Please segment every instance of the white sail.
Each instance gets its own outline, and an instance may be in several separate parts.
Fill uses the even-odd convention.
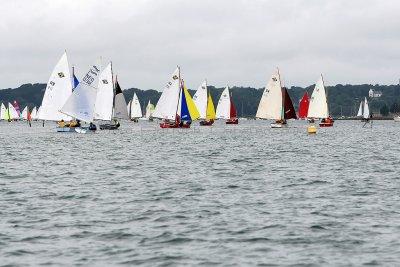
[[[66,53],[64,53],[59,61],[55,67],[51,75],[47,84],[46,90],[42,101],[41,110],[39,119],[44,120],[57,121],[62,120],[68,120],[71,118],[66,115],[59,112],[61,108],[65,103],[65,102],[70,96],[72,92],[72,86],[70,72]]]
[[[114,93],[112,73],[112,66],[110,62],[105,69],[101,72],[99,77],[94,112],[94,119],[99,120],[105,120],[109,121],[112,117],[113,107],[113,99]]]
[[[138,118],[142,117],[142,113],[140,103],[138,98],[136,94],[135,92],[133,98],[131,102],[130,114],[130,118]]]
[[[146,108],[146,112],[145,116],[148,120],[149,119],[153,117],[154,108],[154,105],[152,104],[151,103],[149,99],[148,104]]]
[[[216,118],[219,119],[230,119],[230,113],[231,103],[230,98],[229,87],[227,86],[222,93],[220,98],[218,102],[218,105],[216,111]]]
[[[328,106],[325,88],[322,75],[321,76],[314,89],[310,99],[309,108],[307,117],[310,118],[328,118],[329,115]]]
[[[94,117],[94,109],[96,98],[98,82],[98,78],[100,73],[100,67],[98,63],[93,65],[76,88],[75,89],[61,109],[61,112],[77,119],[87,122],[92,122]],[[40,114],[42,113],[43,105],[41,108]]]
[[[357,115],[357,117],[359,117],[363,116],[363,109],[362,111],[363,107],[363,103],[365,102],[361,101],[360,104],[359,109]]]
[[[11,103],[8,103],[8,109],[9,115],[9,119],[18,119],[20,118],[18,114],[18,113],[14,107]]]
[[[178,66],[171,77],[164,89],[160,98],[153,113],[153,117],[164,119],[175,120],[176,116],[179,98],[180,90],[181,86],[180,85],[180,70]]]
[[[256,115],[257,118],[278,120],[282,118],[282,106],[283,102],[282,95],[282,91],[279,70],[276,71],[268,82],[263,92],[258,108]]]
[[[36,120],[38,118],[37,115],[37,107],[36,106],[32,109],[31,114],[31,118],[32,120]]]
[[[119,85],[117,81],[116,84],[115,92],[114,109],[114,118],[125,119],[129,119],[128,112],[126,106],[127,105],[125,99],[124,94],[123,96],[122,90]]]
[[[194,96],[193,95],[193,100],[200,114],[200,119],[206,119],[207,111],[208,96],[207,91],[207,81],[205,80],[198,88]]]
[[[40,120],[40,115],[41,107],[40,105],[37,111],[37,119]]]
[[[363,117],[364,119],[368,119],[370,116],[370,114],[368,102],[366,98],[365,97],[364,108]]]
[[[130,109],[132,100],[130,100],[127,105],[127,110],[129,118],[130,116]]]
[[[23,110],[21,114],[21,118],[25,119],[26,121],[28,118],[27,119],[28,115],[28,107],[26,106]]]
[[[2,103],[1,102],[0,115],[0,120],[5,120],[6,116],[7,110],[4,104]]]

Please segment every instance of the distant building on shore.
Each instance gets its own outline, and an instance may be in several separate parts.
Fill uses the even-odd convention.
[[[382,92],[380,91],[375,91],[375,90],[371,88],[369,91],[369,97],[372,98],[378,98],[382,96]]]

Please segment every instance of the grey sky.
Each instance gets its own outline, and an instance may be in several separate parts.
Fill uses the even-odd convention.
[[[278,65],[284,84],[288,86],[296,85],[303,86],[315,83],[322,72],[327,84],[348,83],[355,84],[366,83],[393,84],[398,83],[400,58],[400,1],[356,0],[246,0],[157,0],[79,0],[0,0],[0,88],[16,87],[24,83],[47,82],[53,68],[66,48],[70,64],[76,65],[78,79],[98,56],[102,56],[104,65],[110,60],[123,88],[136,87],[144,89],[153,88],[161,91],[177,64],[181,65],[182,75],[188,87],[195,88],[207,77],[209,84],[219,86],[232,85],[263,87]]]

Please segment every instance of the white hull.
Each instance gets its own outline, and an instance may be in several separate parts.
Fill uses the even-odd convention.
[[[396,116],[395,118],[394,116],[394,121],[396,122],[400,122],[400,116]]]
[[[289,126],[287,124],[273,123],[271,123],[271,128],[286,128]]]

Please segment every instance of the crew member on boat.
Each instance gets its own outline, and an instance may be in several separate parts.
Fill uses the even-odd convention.
[[[73,120],[70,120],[70,122],[68,126],[71,127],[69,128],[75,127],[76,124],[75,123]]]
[[[65,127],[66,125],[64,121],[65,120],[60,120],[62,121],[58,122],[58,126],[61,127]]]

